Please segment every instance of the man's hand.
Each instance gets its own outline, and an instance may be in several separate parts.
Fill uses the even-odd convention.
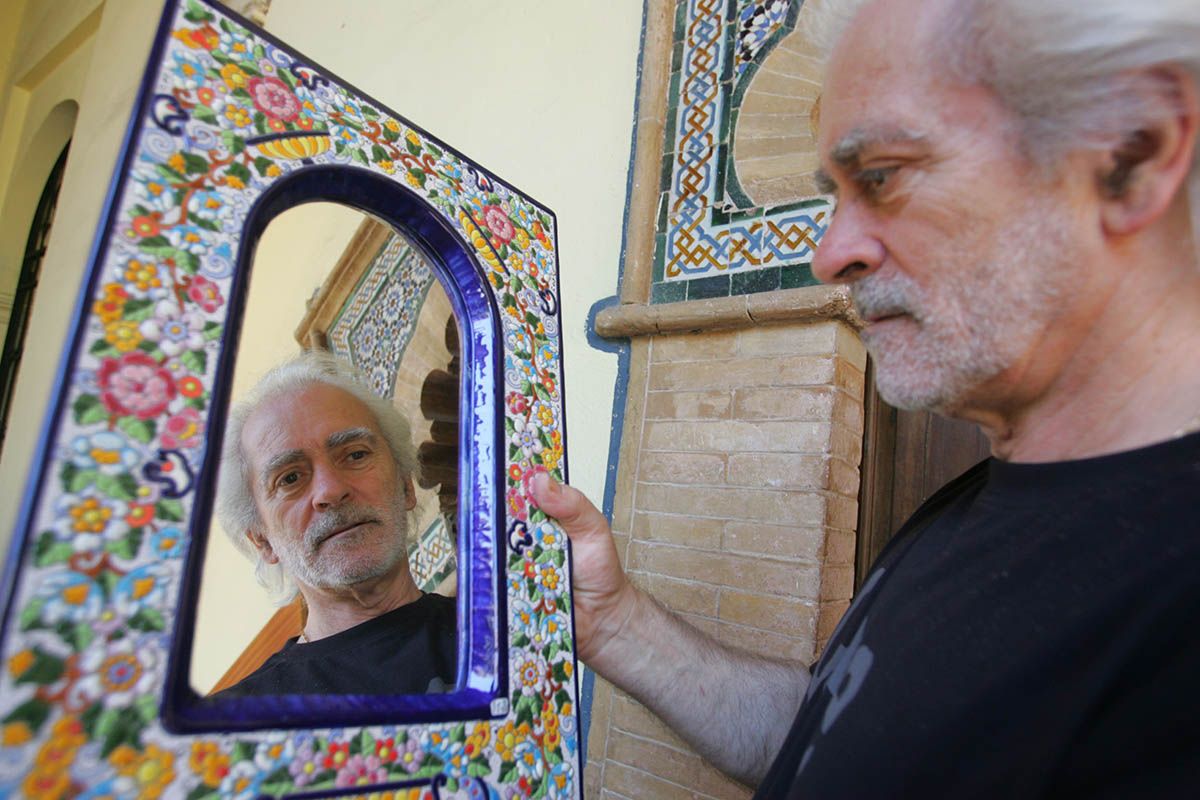
[[[602,661],[600,655],[604,648],[625,626],[637,602],[637,593],[621,567],[608,523],[600,511],[578,490],[558,483],[544,473],[538,473],[531,482],[531,490],[538,506],[561,524],[572,544],[573,562],[572,572],[577,654],[585,662]]]

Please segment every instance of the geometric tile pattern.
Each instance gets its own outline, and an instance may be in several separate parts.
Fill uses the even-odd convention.
[[[776,43],[794,27],[801,3],[796,0],[739,0],[734,4],[718,0],[687,0],[677,8],[666,139],[668,152],[664,155],[651,302],[665,302],[772,290],[814,283],[809,267],[815,247],[828,225],[831,207],[827,199],[813,198],[777,207],[746,207],[745,198],[726,191],[733,186],[731,132],[740,100],[758,64]]]

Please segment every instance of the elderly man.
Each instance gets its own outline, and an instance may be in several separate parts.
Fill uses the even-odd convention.
[[[720,768],[759,787],[758,797],[1183,797],[1200,787],[1200,637],[1200,543],[1195,508],[1200,472],[1200,272],[1194,228],[1200,209],[1196,147],[1200,116],[1200,5],[1193,0],[831,0],[848,22],[833,31],[819,129],[821,180],[839,204],[812,266],[817,277],[852,289],[884,398],[904,407],[930,409],[977,422],[991,440],[993,456],[940,491],[903,527],[868,578],[813,671],[722,648],[665,611],[623,576],[603,518],[575,491],[542,479],[533,487],[542,508],[562,521],[573,542],[579,652],[592,666],[650,706]]]
[[[417,466],[408,423],[391,404],[377,396],[346,365],[327,355],[308,353],[271,370],[230,416],[221,470],[219,514],[224,528],[241,550],[257,562],[257,577],[280,600],[287,603],[298,591],[307,610],[302,634],[221,696],[279,694],[403,694],[442,691],[453,684],[456,663],[455,604],[451,599],[421,592],[410,573],[406,551],[407,514],[417,503],[412,478]]]

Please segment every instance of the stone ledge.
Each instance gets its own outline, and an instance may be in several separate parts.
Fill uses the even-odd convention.
[[[754,294],[660,304],[625,304],[602,309],[595,317],[595,332],[602,338],[620,338],[748,327],[780,322],[808,322],[829,319],[840,319],[858,330],[863,324],[853,307],[848,289],[840,286],[813,286]]]

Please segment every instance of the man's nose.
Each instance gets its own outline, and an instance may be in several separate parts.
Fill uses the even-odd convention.
[[[340,505],[350,499],[351,488],[338,469],[328,466],[318,466],[314,468],[312,501],[317,510],[323,510]]]
[[[873,235],[865,219],[848,205],[838,208],[824,234],[818,243],[811,267],[815,277],[823,283],[837,283],[848,284],[879,269],[883,262],[885,250],[879,239]]]

